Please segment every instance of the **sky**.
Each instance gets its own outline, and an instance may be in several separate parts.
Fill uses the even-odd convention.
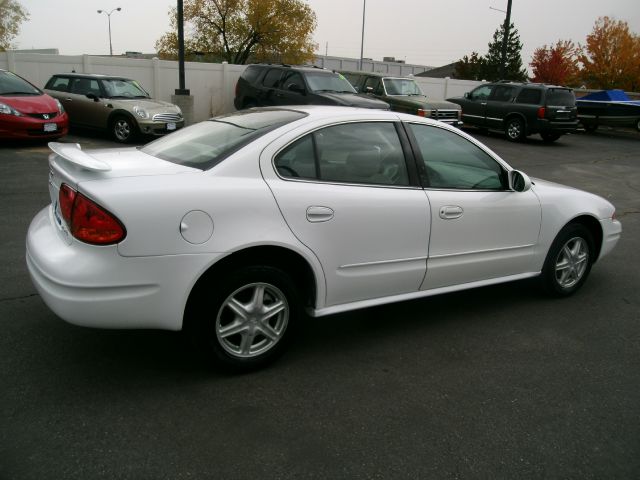
[[[368,0],[366,4],[364,50],[364,57],[382,60],[382,56],[390,56],[414,64],[436,67],[453,62],[474,51],[485,54],[494,32],[504,20],[504,13],[490,8],[506,10],[507,0]],[[57,48],[61,54],[109,54],[108,17],[97,13],[98,9],[109,11],[120,6],[122,10],[111,15],[112,41],[115,55],[131,50],[152,54],[157,39],[169,29],[169,9],[177,4],[174,0],[18,0],[30,12],[30,19],[22,25],[20,34],[14,41],[20,49]],[[552,44],[561,39],[584,44],[598,17],[607,15],[627,22],[633,32],[640,35],[640,0],[513,0],[512,19],[523,43],[522,57],[525,65],[529,63],[534,50],[540,46]],[[320,54],[359,58],[362,28],[363,0],[306,0],[307,4],[315,11],[318,23],[314,36]]]

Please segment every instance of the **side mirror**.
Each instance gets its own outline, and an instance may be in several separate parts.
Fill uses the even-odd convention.
[[[509,171],[509,183],[510,189],[516,192],[524,192],[528,191],[531,187],[532,183],[530,178],[524,173],[520,171],[516,170]]]
[[[300,94],[305,94],[305,89],[302,87],[296,84],[292,83],[287,86],[287,90],[293,92]]]
[[[374,91],[373,87],[369,86],[365,87],[365,93],[370,94],[372,94]]]
[[[464,98],[469,99],[471,97],[470,92],[465,92],[464,94]]]
[[[98,96],[93,93],[89,93],[85,95],[87,96],[86,97],[93,100],[94,102],[98,102],[99,100]]]

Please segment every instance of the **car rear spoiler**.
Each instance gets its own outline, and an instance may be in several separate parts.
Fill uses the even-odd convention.
[[[86,170],[97,171],[111,171],[111,166],[106,163],[92,157],[82,150],[79,144],[76,144],[53,142],[48,143],[48,145],[53,152],[64,159]]]

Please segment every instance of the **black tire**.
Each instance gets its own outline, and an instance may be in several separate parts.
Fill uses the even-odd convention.
[[[636,129],[640,132],[640,117],[637,121],[636,125]]]
[[[586,133],[592,133],[596,131],[598,127],[598,125],[596,124],[584,124],[584,129]]]
[[[561,135],[556,133],[550,133],[546,132],[540,134],[544,142],[549,143],[551,143],[559,139]]]
[[[549,294],[559,297],[565,297],[573,294],[583,285],[587,278],[594,260],[595,252],[593,237],[589,231],[584,225],[577,223],[570,223],[560,231],[551,245],[544,264],[541,277],[544,288]]]
[[[524,122],[521,118],[517,117],[512,117],[507,119],[505,123],[505,132],[506,136],[509,141],[518,142],[522,141],[525,137],[525,126]]]
[[[283,353],[292,335],[293,327],[302,314],[298,293],[294,283],[289,275],[280,269],[270,266],[246,266],[233,271],[222,278],[203,283],[193,292],[187,311],[186,328],[200,352],[210,361],[217,365],[233,371],[248,371],[263,367],[277,358]],[[264,309],[280,309],[274,314]]]
[[[137,131],[135,123],[132,119],[124,115],[118,115],[112,119],[110,129],[113,139],[120,143],[129,143],[135,138]]]
[[[248,109],[257,107],[257,105],[254,101],[250,100],[247,100],[244,102],[243,109]]]

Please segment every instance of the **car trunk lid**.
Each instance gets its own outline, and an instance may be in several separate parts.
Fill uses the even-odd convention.
[[[66,227],[59,212],[59,197],[61,185],[66,184],[75,190],[83,190],[78,186],[84,182],[104,180],[122,177],[158,175],[170,175],[200,171],[193,168],[168,162],[143,153],[136,148],[103,149],[86,151],[82,150],[79,144],[68,144],[52,142],[49,146],[53,152],[49,157],[49,174],[48,183],[51,202],[56,223],[61,230],[65,231]]]
[[[556,122],[560,121],[575,121],[577,117],[577,108],[575,102],[575,97],[572,91],[566,88],[551,88],[547,91],[544,117],[549,120]]]

